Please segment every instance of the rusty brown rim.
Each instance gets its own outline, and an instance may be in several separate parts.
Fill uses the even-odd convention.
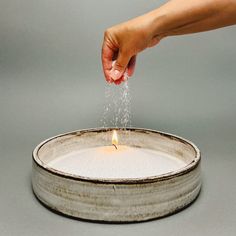
[[[91,182],[91,183],[112,184],[136,184],[149,183],[167,180],[170,179],[187,174],[194,169],[197,168],[200,163],[201,159],[201,154],[199,148],[195,144],[188,140],[178,136],[172,134],[154,130],[141,128],[116,128],[110,127],[108,128],[95,128],[78,130],[57,135],[47,139],[43,141],[33,150],[32,155],[33,162],[39,167],[44,170],[51,174],[59,176],[63,178],[74,179],[72,180]],[[105,132],[109,131],[114,130],[123,130],[139,132],[146,133],[157,133],[160,135],[167,137],[171,139],[177,140],[188,145],[192,147],[195,152],[195,157],[193,161],[189,164],[182,168],[178,170],[174,171],[161,175],[152,176],[144,178],[129,178],[131,179],[122,178],[118,179],[118,178],[113,179],[99,178],[93,178],[87,177],[71,174],[65,173],[51,168],[42,162],[39,158],[38,153],[41,147],[50,141],[54,139],[68,135],[81,135],[88,132]]]

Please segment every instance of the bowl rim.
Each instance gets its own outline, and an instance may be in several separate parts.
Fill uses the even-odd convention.
[[[151,129],[131,127],[124,128],[114,127],[101,127],[99,128],[92,128],[77,130],[69,132],[59,134],[46,139],[38,144],[34,149],[32,153],[32,158],[33,162],[40,168],[48,172],[53,175],[68,179],[72,179],[78,181],[84,181],[93,183],[108,184],[137,184],[157,182],[168,180],[180,176],[187,174],[193,170],[197,168],[200,163],[201,159],[201,153],[198,147],[192,142],[186,139],[179,136],[164,132]],[[135,178],[95,178],[82,176],[63,172],[50,167],[42,161],[40,159],[38,153],[41,147],[50,141],[57,138],[69,135],[76,135],[85,133],[90,132],[104,132],[111,131],[114,130],[119,130],[136,131],[148,133],[156,133],[171,139],[174,139],[191,146],[195,152],[195,156],[194,160],[185,166],[177,170],[165,173],[166,174],[145,177]]]

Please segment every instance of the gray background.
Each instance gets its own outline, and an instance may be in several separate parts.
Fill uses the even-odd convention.
[[[0,0],[0,235],[151,235],[235,235],[236,203],[235,171],[236,163],[236,77],[236,28],[232,27],[195,35],[168,38],[155,48],[147,50],[139,56],[136,72],[130,83],[132,98],[132,125],[138,127],[151,128],[176,134],[191,140],[199,146],[202,152],[203,189],[199,198],[192,206],[175,215],[146,223],[122,225],[88,223],[66,218],[51,212],[42,206],[33,196],[30,184],[31,162],[31,151],[41,140],[57,134],[83,128],[98,127],[105,101],[104,92],[105,83],[101,69],[100,54],[103,32],[108,27],[156,8],[164,1],[144,0],[121,0],[117,1],[105,0],[96,1],[60,0]]]

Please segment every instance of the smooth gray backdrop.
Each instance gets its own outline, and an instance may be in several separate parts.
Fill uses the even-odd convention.
[[[78,129],[100,126],[100,120],[105,100],[104,93],[105,82],[101,68],[100,55],[103,32],[108,27],[144,13],[159,6],[164,1],[150,0],[102,0],[98,1],[86,0],[0,0],[0,235],[22,235],[26,236],[39,235],[87,235],[146,235],[221,235],[234,236],[236,231],[236,153],[236,26],[210,32],[186,36],[167,38],[155,48],[147,50],[139,55],[135,75],[129,80],[132,96],[132,126],[149,128],[169,132],[190,139],[198,145],[202,152],[203,189],[199,198],[195,203],[180,213],[162,219],[144,223],[123,225],[88,223],[63,217],[52,212],[42,206],[33,196],[30,183],[31,165],[31,151],[41,140],[57,134]]]

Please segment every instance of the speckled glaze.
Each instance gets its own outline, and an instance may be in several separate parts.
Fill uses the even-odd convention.
[[[182,138],[172,135],[152,130],[133,128],[129,128],[125,130],[118,129],[119,135],[124,143],[132,146],[148,148],[170,154],[186,162],[186,166],[181,169],[161,175],[144,178],[130,179],[94,179],[82,176],[77,176],[55,170],[46,165],[48,162],[64,154],[83,148],[106,145],[108,141],[107,137],[111,137],[112,128],[107,129],[100,128],[96,129],[82,130],[56,136],[46,140],[38,145],[33,152],[32,187],[36,196],[43,204],[56,211],[77,218],[95,221],[118,222],[135,222],[148,220],[161,217],[172,214],[189,205],[198,196],[201,187],[200,166],[200,151],[194,144]]]

